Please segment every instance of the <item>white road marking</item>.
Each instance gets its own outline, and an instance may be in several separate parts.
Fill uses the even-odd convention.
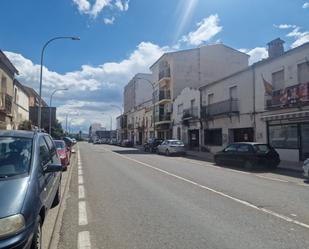
[[[290,214],[291,216],[296,217],[298,216],[295,214]]]
[[[107,151],[125,159],[129,160],[157,171],[164,174],[171,176],[180,180],[186,182],[203,189],[234,201],[243,205],[251,208],[271,215],[287,222],[289,222],[303,227],[309,229],[309,224],[304,223],[286,216],[267,209],[265,208],[261,208],[255,205],[243,200],[234,197],[224,193],[203,185],[195,182],[191,180],[185,178],[169,172],[153,166],[151,165],[134,159],[106,149],[105,150]]]
[[[262,178],[274,181],[284,182],[285,183],[289,183],[289,181],[276,178],[272,177],[265,176],[261,175],[253,174],[257,177]]]
[[[83,175],[83,170],[82,169],[78,169],[78,175],[80,175],[78,176]]]
[[[88,224],[87,214],[86,207],[86,202],[84,201],[80,201],[79,204],[79,226],[84,226]]]
[[[85,190],[83,185],[79,185],[78,188],[78,198],[81,199],[85,199]]]
[[[91,249],[90,234],[88,231],[83,231],[78,233],[78,249]]]
[[[84,184],[84,180],[82,175],[79,175],[78,178],[78,184],[80,185]]]

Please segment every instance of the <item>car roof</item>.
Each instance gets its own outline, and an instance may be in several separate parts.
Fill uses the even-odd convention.
[[[65,143],[65,141],[61,140],[55,140],[53,141],[58,142]]]
[[[237,143],[232,143],[229,145],[234,144],[241,144],[256,145],[269,145],[266,143],[252,142],[235,142]]]
[[[16,137],[29,138],[33,138],[36,132],[34,131],[17,130],[0,130],[0,137]]]

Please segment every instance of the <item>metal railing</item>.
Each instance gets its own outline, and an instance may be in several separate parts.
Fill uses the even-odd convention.
[[[198,118],[199,116],[199,108],[197,107],[193,107],[191,108],[190,108],[183,110],[183,119],[190,118]]]
[[[229,99],[227,100],[211,104],[206,106],[202,106],[201,115],[202,118],[204,119],[209,118],[220,115],[226,115],[235,114],[239,113],[239,100],[237,99]]]
[[[164,78],[169,78],[171,76],[170,72],[170,68],[167,68],[163,69],[159,71],[159,80],[163,79]]]
[[[12,112],[12,106],[13,100],[12,96],[11,96],[6,93],[1,93],[0,91],[0,111],[2,111],[6,113],[7,114],[11,114]]]
[[[155,116],[155,122],[158,122],[171,121],[171,114],[162,114]]]
[[[134,124],[129,124],[127,125],[128,129],[132,130],[130,129],[134,129]]]
[[[155,102],[158,102],[165,99],[171,99],[171,95],[170,90],[160,90],[156,96],[155,97]]]

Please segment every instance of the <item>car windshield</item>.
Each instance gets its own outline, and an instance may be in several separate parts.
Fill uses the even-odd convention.
[[[256,144],[258,145],[254,145],[255,152],[256,151],[262,153],[266,153],[270,151],[270,147],[266,144]]]
[[[65,143],[61,141],[55,141],[56,148],[59,150],[61,150],[65,149]]]
[[[171,143],[169,144],[174,145],[184,145],[184,143],[182,141],[174,140],[169,142]]]
[[[26,173],[29,171],[30,164],[32,151],[32,139],[25,138],[5,137],[0,137],[0,178],[5,178]]]

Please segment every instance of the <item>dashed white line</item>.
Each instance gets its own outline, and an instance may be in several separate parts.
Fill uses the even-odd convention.
[[[86,207],[86,202],[84,201],[80,201],[79,204],[79,226],[84,226],[88,224],[87,214]]]
[[[84,180],[82,175],[79,175],[78,178],[78,184],[80,185],[84,184]]]
[[[91,249],[90,235],[89,231],[83,231],[78,233],[78,249]]]
[[[79,185],[78,188],[78,198],[81,199],[85,199],[85,190],[83,185]]]
[[[152,169],[164,174],[171,176],[180,180],[186,182],[203,189],[229,199],[246,206],[256,210],[259,211],[266,213],[283,220],[300,226],[309,229],[309,224],[304,223],[286,216],[264,208],[261,208],[255,205],[243,200],[234,197],[224,193],[198,183],[193,181],[177,175],[161,169],[151,165],[134,159],[117,153],[109,150],[105,150],[108,151],[114,154],[127,160],[129,160]]]
[[[79,176],[83,175],[83,170],[82,169],[78,169],[78,174]]]

